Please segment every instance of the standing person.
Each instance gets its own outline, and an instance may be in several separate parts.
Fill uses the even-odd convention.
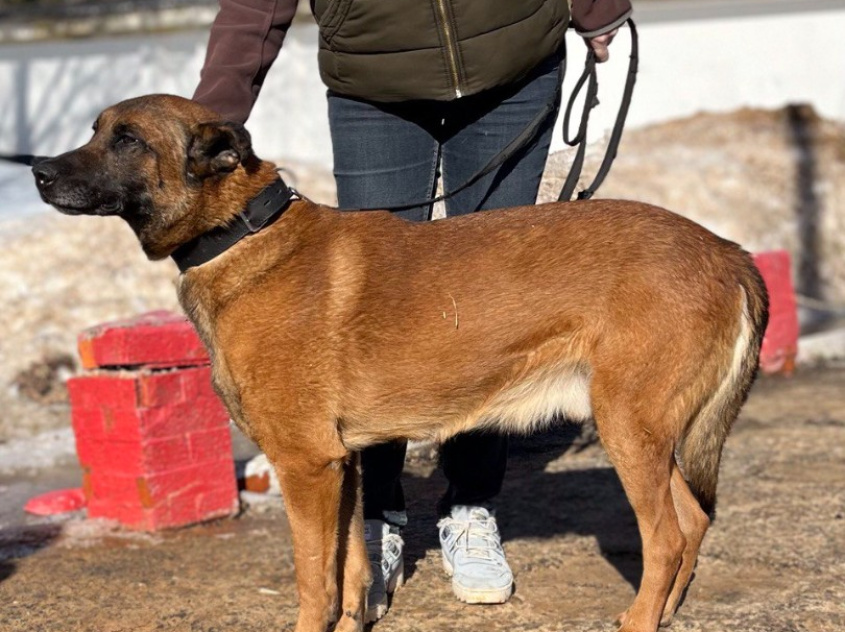
[[[328,107],[338,199],[340,208],[394,207],[432,198],[442,171],[444,191],[456,189],[522,132],[546,107],[550,110],[532,141],[493,171],[446,201],[448,217],[480,210],[535,204],[560,100],[558,68],[564,51],[564,33],[571,22],[602,62],[615,31],[631,14],[630,0],[573,0],[571,14],[567,0],[310,0],[320,30],[318,59],[321,76],[328,89]],[[507,461],[507,442],[503,436],[474,432],[452,438],[441,447],[441,462],[449,484],[440,506],[442,518],[438,523],[444,566],[451,575],[456,598],[468,603],[502,603],[512,592],[513,576],[505,557],[491,504],[501,487]],[[205,63],[194,99],[230,120],[245,123],[296,12],[297,0],[220,0],[220,10],[212,28]],[[400,479],[407,443],[396,442],[365,449],[362,454],[365,532],[374,577],[368,598],[366,622],[377,620],[387,611],[389,594],[403,581],[401,528],[407,521]],[[430,219],[430,203],[399,212],[409,222]]]

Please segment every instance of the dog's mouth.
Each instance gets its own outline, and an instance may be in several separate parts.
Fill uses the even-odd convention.
[[[95,215],[104,216],[117,215],[121,213],[124,207],[122,201],[116,197],[111,197],[104,200],[91,203],[80,203],[76,200],[70,199],[62,199],[60,195],[55,197],[46,195],[42,192],[42,200],[46,203],[52,206],[61,213],[67,215]]]

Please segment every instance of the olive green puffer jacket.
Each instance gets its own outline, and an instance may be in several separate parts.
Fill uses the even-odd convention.
[[[320,30],[318,61],[322,79],[329,88],[341,94],[388,102],[415,99],[450,100],[518,80],[561,47],[570,18],[567,0],[315,0],[314,11]]]
[[[375,101],[399,101],[413,99],[450,100],[518,80],[561,46],[571,11],[575,31],[587,38],[612,30],[624,22],[631,13],[631,0],[526,0],[310,0],[320,27],[319,66],[323,80],[332,90],[345,95]],[[297,9],[297,0],[220,0],[220,9],[211,31],[206,58],[194,99],[234,121],[246,121],[270,68],[277,57]]]

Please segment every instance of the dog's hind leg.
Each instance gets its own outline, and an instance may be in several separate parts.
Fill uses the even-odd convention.
[[[643,577],[633,605],[620,618],[619,632],[655,632],[657,628],[685,548],[685,539],[680,527],[670,487],[670,481],[673,464],[673,442],[669,433],[661,432],[665,424],[654,424],[644,417],[642,399],[637,397],[640,407],[624,402],[614,388],[603,389],[598,375],[593,383],[595,419],[601,440],[617,472],[636,515],[643,548]]]
[[[682,599],[694,571],[700,547],[704,537],[710,525],[710,520],[691,491],[676,462],[672,468],[671,483],[671,491],[680,527],[686,542],[680,566],[661,618],[661,626],[669,625]]]
[[[361,483],[360,454],[356,453],[345,465],[340,510],[338,567],[338,584],[341,588],[341,605],[340,618],[335,632],[357,632],[363,628],[363,617],[366,604],[367,593],[371,580],[371,570],[364,541],[363,524],[363,499]]]

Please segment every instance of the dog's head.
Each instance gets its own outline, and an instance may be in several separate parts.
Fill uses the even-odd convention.
[[[40,162],[32,169],[43,200],[65,214],[117,215],[125,219],[136,232],[147,255],[154,259],[166,257],[181,244],[210,229],[227,221],[240,210],[248,199],[272,180],[272,167],[254,156],[248,132],[239,124],[220,120],[214,112],[187,99],[165,95],[154,95],[127,100],[107,109],[96,119],[92,140],[80,148]]]

